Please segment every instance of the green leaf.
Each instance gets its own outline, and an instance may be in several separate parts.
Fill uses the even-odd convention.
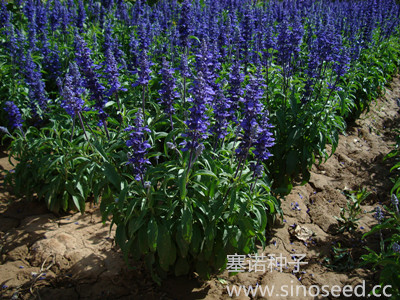
[[[149,222],[147,230],[148,242],[149,248],[151,252],[155,252],[157,248],[158,232],[158,226],[156,221],[153,216],[151,218]]]
[[[196,223],[194,224],[193,225],[193,232],[190,247],[190,249],[193,254],[198,254],[200,251],[200,247],[203,240],[202,232],[198,224]]]
[[[160,267],[165,271],[167,272],[169,270],[169,266],[173,264],[175,262],[176,256],[176,249],[171,239],[171,236],[164,224],[160,224],[158,228],[159,230],[158,238],[157,245],[158,243],[157,252],[158,254]]]
[[[180,176],[178,180],[179,184],[179,188],[180,192],[181,200],[184,200],[186,196],[187,192],[186,185],[187,184],[186,179],[186,170],[184,170],[180,175]]]
[[[102,165],[104,165],[104,172],[106,177],[114,186],[118,191],[121,187],[121,179],[114,166],[107,162],[106,162]]]
[[[192,235],[192,225],[193,221],[192,214],[191,210],[187,207],[183,209],[183,211],[180,225],[180,227],[182,234],[183,239],[188,243],[192,242],[191,241]]]
[[[126,242],[127,238],[125,228],[126,227],[122,224],[123,225],[118,225],[116,231],[115,239],[116,243],[120,246],[121,250],[124,252],[127,250],[125,246],[126,246]]]
[[[192,178],[198,176],[208,176],[213,177],[217,179],[219,178],[212,172],[212,171],[204,169],[205,170],[200,170],[194,173],[191,177]]]
[[[291,150],[288,155],[286,162],[286,173],[289,174],[293,174],[295,171],[299,161],[298,153],[296,151],[292,150]]]
[[[185,275],[189,273],[190,267],[186,259],[179,257],[177,260],[175,267],[175,276],[177,276],[177,277]]]

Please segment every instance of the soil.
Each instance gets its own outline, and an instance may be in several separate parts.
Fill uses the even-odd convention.
[[[325,162],[313,166],[309,184],[295,186],[290,194],[281,200],[284,215],[269,233],[269,244],[263,252],[260,248],[258,256],[281,255],[292,263],[293,255],[305,254],[299,273],[293,271],[293,264],[280,270],[279,266],[260,272],[243,272],[230,277],[228,270],[207,281],[202,281],[194,274],[188,277],[170,277],[159,286],[155,284],[140,262],[127,265],[114,241],[114,228],[110,229],[110,222],[103,224],[98,207],[89,205],[86,214],[74,213],[61,216],[50,213],[43,204],[15,198],[0,182],[0,295],[5,299],[201,299],[229,299],[226,286],[247,285],[275,286],[278,291],[283,285],[296,286],[350,285],[354,286],[365,281],[368,292],[378,281],[378,273],[369,267],[359,268],[360,255],[366,254],[365,245],[375,249],[379,246],[376,235],[363,240],[362,236],[377,222],[371,215],[376,206],[389,203],[392,184],[390,169],[395,162],[382,159],[395,147],[395,129],[399,128],[400,116],[397,101],[400,95],[400,78],[395,78],[382,97],[372,104],[370,111],[365,113],[353,124],[349,124],[346,134],[340,136],[339,145],[334,154]],[[339,221],[335,218],[348,203],[350,191],[359,191],[364,188],[371,194],[363,201],[357,226],[352,233],[339,233]],[[235,299],[316,299],[313,297],[274,297],[247,296],[242,293]],[[8,160],[6,151],[0,151],[0,170],[11,170],[12,166]],[[342,256],[333,255],[339,248]]]

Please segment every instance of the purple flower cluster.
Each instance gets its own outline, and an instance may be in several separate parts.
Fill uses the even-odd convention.
[[[382,222],[382,221],[384,218],[384,213],[382,209],[379,206],[375,208],[375,214],[374,212],[373,216],[378,222]]]
[[[234,62],[230,72],[228,81],[229,85],[227,101],[229,101],[229,106],[230,106],[228,119],[236,122],[236,113],[239,107],[239,103],[242,102],[243,93],[242,84],[244,80],[244,75],[240,69],[240,63],[237,58]]]
[[[118,68],[117,63],[111,49],[107,49],[106,54],[106,75],[108,79],[110,87],[110,89],[106,95],[110,96],[116,93],[121,90],[122,91],[126,91],[127,89],[122,87],[120,82],[119,79],[119,72]]]
[[[240,163],[244,163],[248,155],[251,148],[253,148],[252,152],[258,163],[259,164],[272,156],[268,149],[274,145],[274,139],[271,131],[272,125],[268,123],[268,112],[263,110],[263,106],[260,100],[263,96],[263,85],[262,80],[259,75],[255,77],[250,75],[250,82],[246,88],[246,92],[244,100],[244,116],[240,123],[240,127],[242,131],[240,135],[241,140],[236,152]]]
[[[161,85],[161,89],[159,90],[160,98],[160,103],[164,108],[164,112],[168,117],[172,117],[175,112],[174,104],[175,100],[179,97],[179,93],[176,90],[176,81],[173,75],[173,71],[170,66],[167,60],[163,57],[161,73],[162,78]]]
[[[178,25],[179,30],[180,44],[180,45],[184,48],[189,46],[189,37],[191,34],[192,15],[191,14],[191,1],[189,0],[184,0],[181,7],[181,13]]]
[[[227,128],[229,124],[228,119],[230,116],[230,109],[231,111],[230,101],[227,100],[221,88],[220,90],[220,87],[217,91],[216,95],[216,99],[213,109],[214,107],[214,112],[215,124],[211,127],[211,132],[214,133],[217,139],[224,139],[227,134],[228,134],[227,129]]]
[[[29,92],[28,97],[29,95],[30,106],[32,113],[37,116],[41,114],[37,112],[39,108],[42,112],[46,111],[47,105],[49,100],[48,99],[47,94],[45,90],[45,85],[42,79],[41,69],[40,66],[33,61],[31,52],[29,51],[26,57],[24,74],[25,72],[25,80],[29,88]]]
[[[9,122],[12,129],[18,128],[21,129],[22,127],[23,120],[22,119],[20,111],[16,104],[12,101],[7,101],[6,100],[4,109],[8,114]]]
[[[244,116],[240,124],[240,128],[242,129],[242,133],[240,134],[241,140],[238,149],[235,150],[237,155],[240,159],[244,159],[247,157],[249,149],[254,145],[256,141],[257,135],[260,131],[258,120],[261,114],[263,109],[263,105],[260,101],[262,97],[263,93],[259,79],[253,76],[250,76],[250,81],[246,88],[246,94],[243,100],[244,104]]]
[[[72,117],[74,117],[84,109],[84,101],[82,98],[85,91],[82,85],[82,80],[79,71],[78,67],[75,62],[70,63],[69,71],[66,75],[64,81],[64,85],[61,92],[63,99],[61,103],[61,107],[64,108],[67,113]]]
[[[143,124],[143,116],[140,111],[136,115],[135,126],[128,126],[125,131],[129,132],[129,139],[125,144],[130,148],[130,152],[128,154],[128,164],[132,165],[133,169],[133,173],[137,181],[141,181],[144,185],[144,175],[148,165],[152,163],[146,158],[147,151],[151,147],[149,143],[146,139],[146,133],[150,132],[149,128]]]
[[[187,132],[183,136],[187,139],[181,144],[184,146],[183,151],[192,150],[196,150],[202,144],[202,140],[208,138],[208,130],[209,122],[208,117],[206,113],[207,109],[206,105],[209,101],[207,98],[207,85],[205,81],[201,72],[199,72],[196,79],[194,83],[194,87],[192,91],[193,97],[188,99],[188,102],[193,103],[190,109],[190,114],[189,118],[186,122],[188,127]]]
[[[81,36],[77,35],[76,38],[76,59],[77,63],[81,70],[85,78],[84,83],[85,88],[89,90],[91,94],[91,99],[95,101],[94,107],[99,113],[100,121],[99,126],[103,125],[107,117],[107,115],[104,110],[104,106],[106,102],[104,95],[105,87],[101,84],[99,80],[99,76],[96,71],[98,67],[93,61],[90,56],[91,52],[86,43]]]
[[[147,51],[144,49],[142,49],[139,56],[139,77],[138,81],[134,84],[134,86],[138,85],[147,86],[151,78],[150,76],[151,72],[150,65],[148,58]]]

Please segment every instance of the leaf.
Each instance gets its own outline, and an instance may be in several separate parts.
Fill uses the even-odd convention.
[[[299,158],[297,152],[293,150],[291,150],[288,155],[287,157],[286,164],[286,173],[289,174],[293,174],[295,171],[299,161]]]
[[[127,184],[121,191],[118,198],[118,203],[119,209],[123,210],[122,209],[123,207],[125,202],[127,193],[129,189],[129,187]]]
[[[110,107],[111,106],[115,104],[117,102],[113,101],[108,101],[104,106],[104,108]]]
[[[187,207],[185,207],[182,214],[182,218],[181,220],[180,227],[183,239],[188,243],[192,242],[191,241],[192,235],[192,223],[193,221],[192,214],[191,210]]]
[[[147,230],[148,242],[149,248],[151,252],[155,252],[157,248],[158,232],[158,226],[156,221],[155,220],[152,216],[149,222]]]
[[[194,254],[198,254],[200,251],[200,247],[203,240],[202,232],[200,228],[196,222],[194,225],[193,223],[193,232],[190,247],[191,252]]]
[[[184,200],[186,196],[187,192],[186,185],[187,184],[186,179],[186,170],[184,170],[181,174],[178,180],[179,184],[179,188],[180,192],[181,200]]]
[[[114,166],[107,162],[106,162],[102,165],[104,165],[104,172],[106,177],[114,186],[118,191],[121,187],[121,179]]]
[[[191,177],[192,178],[198,176],[208,176],[213,177],[217,179],[219,178],[212,172],[213,171],[207,170],[203,169],[205,170],[200,170],[194,173]]]
[[[166,228],[165,225],[161,224],[158,229],[159,229],[158,239],[157,244],[158,244],[157,251],[158,254],[160,267],[165,271],[167,272],[169,270],[169,266],[173,264],[175,262],[176,256],[176,250],[172,243],[171,236],[169,232]]]
[[[179,257],[176,263],[175,268],[175,276],[179,277],[180,276],[185,275],[189,273],[190,267],[187,261],[188,260],[182,259],[184,258]]]
[[[117,225],[116,233],[115,238],[116,243],[120,246],[121,250],[124,252],[127,250],[126,247],[125,248],[127,238],[125,230],[125,227],[122,223],[121,225]]]
[[[148,253],[149,249],[148,241],[147,228],[144,227],[146,226],[143,226],[139,229],[138,234],[139,250],[142,255],[146,255]]]

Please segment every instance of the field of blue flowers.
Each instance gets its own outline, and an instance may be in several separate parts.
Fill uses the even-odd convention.
[[[86,202],[100,203],[104,221],[111,217],[116,229],[116,241],[126,258],[143,259],[156,283],[172,273],[178,276],[195,271],[205,278],[225,268],[227,255],[233,253],[254,254],[257,244],[266,246],[265,232],[281,214],[280,197],[290,192],[295,182],[308,183],[312,164],[327,160],[336,149],[339,134],[345,130],[347,122],[354,120],[380,95],[385,85],[397,74],[400,63],[400,5],[392,0],[338,1],[323,0],[245,1],[233,0],[169,1],[163,0],[151,5],[145,1],[19,0],[12,2],[0,1],[0,115],[3,143],[9,145],[10,154],[17,162],[13,171],[7,173],[6,180],[16,194],[44,201],[52,212],[75,210],[84,212]],[[388,226],[394,231],[391,244],[400,239],[399,215],[397,210]],[[398,249],[389,253],[391,265],[400,270]],[[398,193],[400,182],[391,192]],[[381,257],[373,257],[379,265]]]

